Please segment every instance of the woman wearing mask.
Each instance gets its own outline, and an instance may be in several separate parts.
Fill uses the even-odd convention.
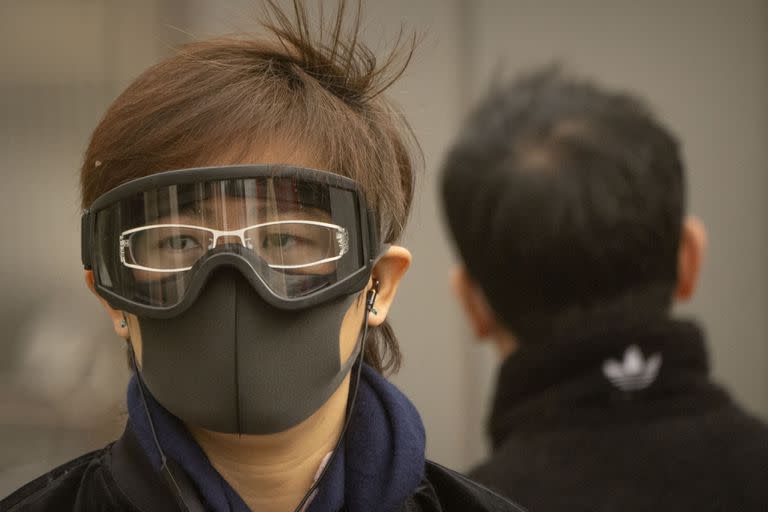
[[[82,456],[27,485],[0,503],[1,510],[61,510],[362,511],[516,510],[509,502],[424,458],[425,434],[417,410],[381,373],[399,365],[397,343],[385,319],[412,256],[396,244],[407,218],[414,188],[409,133],[402,116],[381,94],[405,68],[397,65],[397,51],[382,67],[357,39],[359,27],[344,36],[342,2],[328,42],[311,37],[305,8],[297,1],[293,20],[270,4],[269,39],[217,39],[187,45],[174,56],[148,69],[117,98],[93,133],[81,172],[85,279],[113,321],[116,334],[126,342],[135,372],[128,389],[129,419],[123,436],[108,448]]]

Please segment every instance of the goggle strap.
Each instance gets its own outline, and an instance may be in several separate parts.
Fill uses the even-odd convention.
[[[384,249],[380,247],[379,232],[376,211],[372,209],[367,209],[367,219],[369,228],[368,233],[369,240],[368,241],[370,252],[370,259],[378,259],[380,253]]]
[[[92,270],[91,249],[91,243],[93,224],[92,220],[93,218],[89,210],[85,210],[81,218],[81,258],[83,266],[85,270]]]

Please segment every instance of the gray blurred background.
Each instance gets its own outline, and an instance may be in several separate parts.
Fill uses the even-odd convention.
[[[768,418],[768,152],[768,1],[762,0],[580,0],[391,0],[366,3],[367,37],[374,48],[383,48],[402,24],[426,35],[411,67],[391,93],[406,112],[425,151],[426,167],[420,176],[418,197],[405,242],[416,258],[392,313],[406,359],[404,368],[395,379],[421,410],[428,432],[428,456],[448,465],[464,470],[484,456],[483,425],[496,362],[488,349],[472,343],[465,321],[451,295],[447,279],[454,257],[442,228],[436,198],[436,169],[463,116],[499,71],[507,75],[558,60],[578,74],[643,94],[682,139],[689,172],[691,210],[701,216],[710,230],[710,249],[697,299],[681,313],[701,318],[709,333],[715,375],[749,410]],[[0,189],[0,385],[0,497],[50,467],[117,437],[125,418],[124,389],[128,376],[124,352],[98,302],[84,287],[79,259],[78,167],[90,133],[111,100],[143,69],[171,52],[174,44],[220,34],[254,30],[258,0],[81,0],[0,0]]]

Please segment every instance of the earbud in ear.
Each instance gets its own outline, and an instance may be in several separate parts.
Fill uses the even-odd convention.
[[[379,280],[374,280],[372,289],[368,291],[366,302],[366,310],[373,313],[375,315],[379,314],[378,313],[374,306],[376,298],[378,293],[379,287]]]

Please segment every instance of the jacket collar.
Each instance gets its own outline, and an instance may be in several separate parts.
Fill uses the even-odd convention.
[[[111,445],[107,459],[110,472],[117,486],[126,498],[141,512],[147,512],[155,510],[178,510],[179,506],[163,480],[145,453],[129,421],[121,437]]]
[[[501,365],[488,430],[495,448],[508,436],[519,433],[533,433],[567,427],[590,427],[612,422],[620,423],[665,415],[683,414],[721,404],[727,397],[724,392],[708,381],[709,364],[702,331],[692,322],[662,319],[652,322],[605,325],[548,342],[523,345]],[[688,399],[679,400],[683,393]]]

